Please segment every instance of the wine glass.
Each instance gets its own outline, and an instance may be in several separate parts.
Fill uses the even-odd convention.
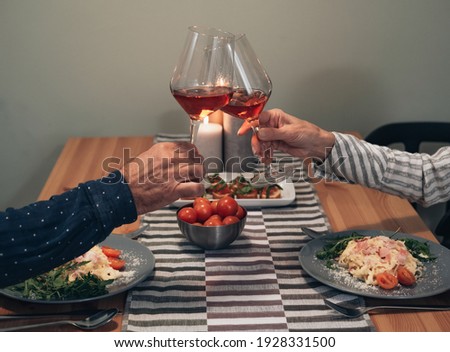
[[[188,114],[190,118],[191,143],[195,144],[200,124],[205,117],[227,105],[232,95],[233,77],[234,69],[233,65],[234,55],[234,35],[216,28],[197,26],[190,26],[188,30],[188,35],[177,65],[174,70],[170,83],[170,89],[175,99]]]
[[[235,39],[234,60],[234,75],[233,94],[229,103],[221,109],[224,112],[248,122],[257,136],[259,126],[257,122],[259,115],[262,111],[270,96],[272,91],[272,83],[268,75],[250,44],[245,34],[238,34]],[[255,176],[261,185],[265,183],[274,181],[274,173],[271,167],[272,155],[272,150],[262,145],[264,152],[264,169],[265,181],[259,175]]]

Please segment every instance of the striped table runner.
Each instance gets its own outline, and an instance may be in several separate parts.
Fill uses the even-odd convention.
[[[298,257],[300,249],[311,239],[301,232],[300,227],[307,226],[324,232],[329,226],[314,190],[310,184],[302,180],[303,173],[300,161],[290,159],[290,164],[294,169],[296,198],[292,204],[283,207],[249,209],[247,223],[242,235],[225,250],[204,250],[186,240],[179,230],[176,220],[176,208],[167,207],[146,215],[143,220],[151,227],[138,239],[154,253],[156,260],[155,270],[151,276],[128,293],[123,322],[123,331],[332,331],[374,331],[369,315],[350,320],[329,309],[324,303],[324,298],[332,298],[337,302],[342,301],[359,306],[365,305],[362,298],[335,290],[308,276],[301,268]],[[283,155],[277,154],[278,160]]]

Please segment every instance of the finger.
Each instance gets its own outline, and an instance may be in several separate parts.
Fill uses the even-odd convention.
[[[179,144],[177,144],[177,147],[174,153],[174,156],[173,161],[175,162],[179,161],[180,162],[185,162],[202,163],[204,158],[203,157],[195,145],[188,142],[182,142]]]
[[[267,111],[263,111],[259,116],[259,125],[262,126],[268,126],[272,118],[273,112],[273,110],[265,110]]]
[[[205,189],[204,185],[200,183],[191,182],[187,182],[185,183],[179,183],[176,187],[175,189],[177,194],[178,194],[179,198],[194,197],[199,197],[203,195],[205,191]]]
[[[251,143],[252,151],[255,155],[261,157],[262,155],[262,150],[260,142],[256,134],[253,134],[251,139]]]
[[[184,164],[186,165],[181,165],[178,169],[174,169],[174,173],[175,179],[178,182],[187,182],[191,181],[198,182],[203,178],[204,174],[204,168],[202,164]]]
[[[262,141],[269,141],[267,142],[281,140],[285,139],[283,137],[284,133],[282,128],[276,128],[266,127],[264,128],[260,128],[260,129],[258,133],[258,138]]]
[[[248,131],[252,130],[252,127],[250,123],[246,121],[245,120],[237,132],[237,135],[243,135],[247,133]]]

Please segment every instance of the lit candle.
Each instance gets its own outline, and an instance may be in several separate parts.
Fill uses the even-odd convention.
[[[209,123],[208,118],[205,118],[203,123],[199,126],[198,134],[196,140],[196,145],[200,153],[204,158],[204,165],[206,172],[210,173],[219,172],[223,171],[222,150],[222,125],[215,123]]]

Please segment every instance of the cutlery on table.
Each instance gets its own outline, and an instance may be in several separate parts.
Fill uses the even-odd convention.
[[[302,232],[313,239],[314,239],[325,236],[325,235],[330,234],[327,232],[323,232],[321,233],[314,230],[310,228],[305,227],[301,227]]]
[[[99,309],[92,309],[88,310],[79,310],[63,312],[47,313],[46,312],[42,313],[17,313],[2,315],[0,315],[0,321],[5,320],[10,320],[31,319],[54,318],[61,318],[75,316],[85,316],[92,315],[104,311]]]
[[[66,325],[64,324],[72,325],[80,329],[85,330],[92,330],[102,326],[108,323],[118,313],[118,309],[112,308],[113,309],[103,310],[85,318],[81,320],[60,320],[42,323],[10,327],[6,328],[0,329],[1,332],[14,331],[25,330],[49,326],[60,325]]]
[[[424,306],[418,305],[411,306],[407,305],[380,305],[362,308],[356,308],[346,307],[342,305],[334,303],[326,299],[324,301],[327,306],[332,309],[348,317],[352,318],[356,318],[361,316],[369,311],[377,309],[395,309],[412,310],[435,311],[439,311],[450,310],[450,305],[437,305],[429,306],[423,305]]]

